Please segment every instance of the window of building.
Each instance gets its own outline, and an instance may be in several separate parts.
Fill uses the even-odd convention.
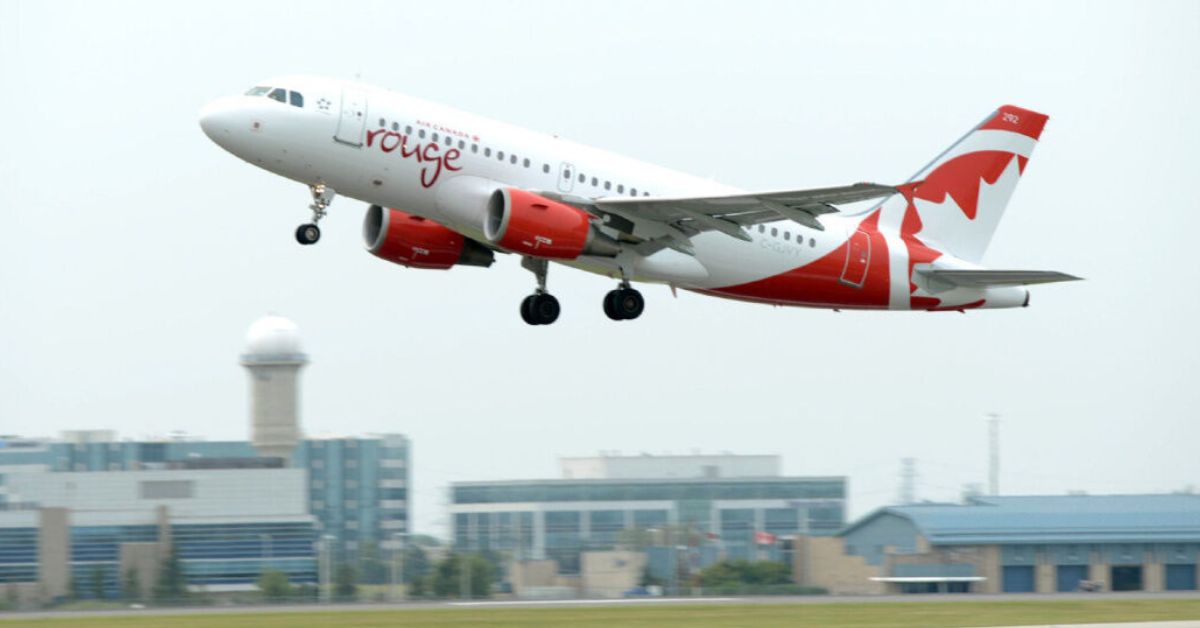
[[[179,499],[192,498],[194,494],[194,480],[153,480],[151,481],[141,481],[139,485],[140,499]]]
[[[312,461],[312,467],[316,469],[324,469],[325,464],[323,459],[317,459]]]

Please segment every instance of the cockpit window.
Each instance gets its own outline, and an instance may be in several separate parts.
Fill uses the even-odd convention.
[[[287,93],[285,89],[280,88],[276,88],[268,94],[268,97],[283,103],[286,103],[287,99]]]
[[[303,108],[303,97],[301,93],[294,91],[289,92],[290,101],[290,105]]]
[[[245,95],[250,96],[261,96],[266,94],[271,91],[272,87],[260,86],[256,86],[247,91]]]

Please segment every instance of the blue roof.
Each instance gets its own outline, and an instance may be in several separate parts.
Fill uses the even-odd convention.
[[[910,520],[931,544],[991,544],[1144,542],[1200,542],[1200,495],[1182,494],[1154,494],[1150,495],[1102,495],[976,497],[963,504],[919,504],[881,508],[843,529],[838,535],[844,535],[888,513]]]

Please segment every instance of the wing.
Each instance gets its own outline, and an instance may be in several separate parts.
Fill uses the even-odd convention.
[[[918,269],[917,272],[932,279],[959,287],[984,288],[991,286],[1015,286],[1079,280],[1082,278],[1055,271],[1017,270],[961,269]]]
[[[667,226],[667,234],[683,238],[704,231],[715,230],[743,240],[751,239],[742,227],[786,218],[819,231],[825,229],[817,217],[839,210],[833,205],[886,197],[897,191],[896,187],[871,183],[859,183],[848,186],[816,189],[736,194],[732,196],[601,198],[590,201],[590,205],[603,213],[610,212],[636,223],[646,221]]]

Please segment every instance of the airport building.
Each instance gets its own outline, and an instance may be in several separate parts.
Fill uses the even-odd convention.
[[[104,596],[114,595],[127,551],[133,552],[146,570],[153,570],[144,550],[126,550],[125,545],[157,544],[157,559],[175,544],[191,587],[213,590],[251,588],[264,568],[285,571],[293,583],[316,582],[318,557],[333,563],[354,562],[371,547],[384,552],[401,547],[411,519],[411,452],[409,440],[399,433],[358,437],[303,437],[299,422],[299,372],[308,362],[294,324],[278,316],[266,316],[251,326],[240,361],[250,376],[250,441],[204,441],[176,434],[166,438],[133,441],[121,440],[110,430],[72,431],[55,440],[0,436],[0,583],[41,583],[53,597],[67,585],[60,576],[65,569],[69,579],[103,580]],[[67,568],[58,558],[41,555],[48,546],[64,546]]]
[[[799,534],[832,535],[844,525],[846,482],[844,477],[782,477],[779,456],[608,456],[562,459],[562,479],[453,483],[450,491],[454,548],[464,551],[494,552],[515,561],[554,561],[553,571],[566,575],[580,574],[585,553],[633,546],[648,550],[652,565],[675,560],[667,556],[658,557],[655,548],[688,547],[697,568],[724,558],[768,558],[784,560],[781,543],[761,543],[762,533],[777,538]]]
[[[1047,593],[1086,590],[1115,591],[1197,591],[1197,562],[1200,557],[1200,495],[1183,494],[1094,496],[972,497],[962,504],[917,504],[882,508],[849,525],[834,536],[796,540],[795,578],[798,583],[823,587],[834,593],[936,592]]]

